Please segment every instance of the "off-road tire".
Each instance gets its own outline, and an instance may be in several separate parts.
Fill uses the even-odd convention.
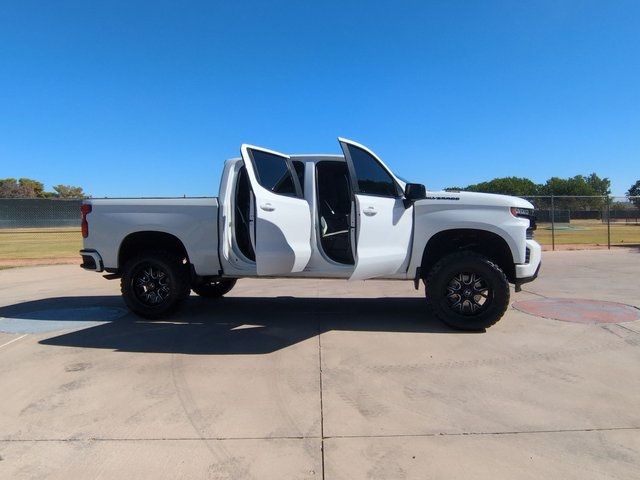
[[[121,279],[121,292],[127,307],[136,314],[146,319],[158,319],[166,316],[177,308],[181,302],[187,298],[190,292],[188,267],[180,256],[167,251],[152,251],[143,253],[126,262]],[[153,273],[150,277],[149,272]],[[157,292],[156,296],[152,295]]]
[[[191,289],[199,296],[207,298],[219,298],[223,296],[231,290],[235,285],[238,279],[223,278],[225,279],[218,279],[209,281],[199,285],[192,285]]]
[[[446,256],[436,263],[429,272],[425,282],[426,286],[425,291],[430,310],[442,321],[455,329],[476,331],[486,329],[498,322],[504,314],[509,304],[510,293],[508,280],[501,268],[487,258],[477,253],[470,251],[461,251]],[[483,305],[477,305],[476,299],[480,301],[484,300]],[[460,305],[455,301],[464,301],[464,305]]]

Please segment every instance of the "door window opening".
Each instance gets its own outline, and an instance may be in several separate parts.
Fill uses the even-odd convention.
[[[354,169],[354,173],[357,180],[357,185],[358,193],[366,195],[386,196],[387,197],[398,198],[402,197],[402,190],[393,178],[372,155],[357,146],[350,144],[346,144],[351,161]]]
[[[235,194],[234,224],[235,230],[235,241],[241,253],[251,261],[255,261],[255,253],[251,239],[251,226],[250,222],[251,208],[251,197],[252,193],[250,184],[245,166],[242,166],[238,172]]]
[[[321,246],[325,254],[333,261],[344,264],[355,265],[350,232],[352,210],[351,209],[352,198],[348,170],[346,162],[330,161],[321,161],[316,164],[317,200],[319,223],[319,234]]]
[[[281,156],[259,150],[251,150],[250,153],[254,164],[258,181],[262,187],[274,193],[282,195],[295,197],[298,196],[293,177],[285,159]]]

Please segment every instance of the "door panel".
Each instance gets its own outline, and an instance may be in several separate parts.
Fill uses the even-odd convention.
[[[405,207],[402,195],[402,190],[394,177],[375,154],[360,144],[344,139],[339,139],[348,164],[354,193],[356,253],[355,268],[350,279],[355,280],[394,275],[401,272],[407,268],[410,253],[413,227],[413,206]]]
[[[412,227],[413,223],[413,207],[406,209],[402,199],[355,194],[355,205],[357,214],[356,231],[356,267],[350,279],[357,280],[392,275],[398,272],[404,265],[405,269],[410,253]]]
[[[254,217],[256,268],[257,274],[266,276],[281,275],[302,271],[306,266],[311,256],[311,214],[309,204],[301,196],[301,188],[297,177],[288,156],[273,151],[242,144],[241,151],[254,194]]]

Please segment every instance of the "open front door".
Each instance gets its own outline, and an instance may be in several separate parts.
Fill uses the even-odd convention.
[[[309,204],[304,200],[298,178],[288,156],[269,150],[248,145],[242,145],[241,152],[255,199],[254,207],[255,251],[257,274],[266,276],[281,275],[302,271],[306,267],[311,255],[311,214]]]
[[[406,207],[403,200],[403,191],[395,178],[380,159],[364,146],[350,140],[339,138],[348,166],[354,198],[355,224],[355,268],[350,279],[355,280],[394,275],[406,270],[410,254],[413,223],[413,206]]]

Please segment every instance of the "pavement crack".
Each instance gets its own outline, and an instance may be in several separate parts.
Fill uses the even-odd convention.
[[[324,432],[323,403],[323,381],[322,358],[322,351],[321,336],[322,332],[321,323],[322,319],[318,318],[318,349],[319,371],[319,382],[320,404],[320,421],[321,419],[320,428],[321,452],[321,461],[322,479],[325,480],[325,463],[324,440],[325,439]]]
[[[142,437],[138,438],[124,437],[97,437],[75,438],[28,438],[22,439],[10,438],[0,439],[0,443],[4,442],[9,443],[48,442],[75,443],[73,442],[153,442],[174,441],[178,442],[185,441],[240,441],[301,440],[318,439],[321,437],[313,436],[289,436],[267,437],[220,437],[199,436],[195,437]]]
[[[153,438],[109,437],[63,438],[25,438],[21,439],[11,438],[0,439],[0,443],[57,442],[73,443],[78,442],[151,442],[174,441],[221,441],[225,442],[240,441],[261,441],[298,440],[302,441],[312,439],[319,440],[335,439],[395,438],[412,438],[480,436],[525,435],[602,432],[619,431],[640,431],[640,426],[614,426],[612,427],[597,427],[554,429],[520,430],[504,431],[479,431],[457,432],[441,432],[406,434],[347,435],[315,436],[285,436],[259,437],[212,437],[208,436],[186,437],[157,437]]]
[[[600,432],[613,431],[635,431],[640,430],[640,426],[632,426],[628,427],[600,427],[588,428],[536,430],[506,431],[450,432],[439,432],[419,434],[393,434],[371,435],[337,435],[324,437],[327,439],[374,438],[396,438],[445,437],[470,436],[488,436],[511,435],[528,435],[543,434]]]

